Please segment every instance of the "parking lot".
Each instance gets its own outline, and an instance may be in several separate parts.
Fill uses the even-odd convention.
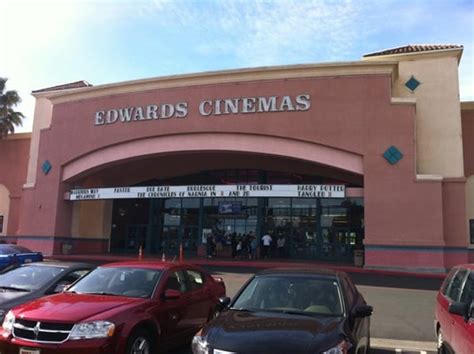
[[[442,282],[442,278],[430,276],[394,275],[379,273],[351,271],[347,272],[368,303],[375,308],[371,320],[371,353],[377,354],[400,353],[414,353],[427,354],[436,352],[436,339],[433,328],[435,299],[438,290]],[[241,286],[254,274],[262,270],[254,267],[203,265],[215,276],[224,278],[228,297],[233,297]],[[173,354],[190,354],[191,350],[188,346],[169,352]],[[105,261],[94,260],[99,265]]]

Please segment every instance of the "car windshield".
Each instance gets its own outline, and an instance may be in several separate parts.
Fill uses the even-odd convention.
[[[0,245],[0,255],[4,255],[20,253],[31,253],[32,251],[24,247],[15,245]]]
[[[33,265],[27,265],[8,271],[0,276],[0,288],[9,289],[25,290],[29,291],[38,289],[48,284],[54,278],[65,270],[65,268],[55,266]]]
[[[343,315],[343,309],[340,290],[338,283],[333,279],[311,277],[281,276],[275,276],[257,276],[251,281],[237,299],[233,302],[232,309],[239,310],[262,311],[279,312],[305,315],[316,316],[324,315],[331,316],[339,316]]]
[[[161,271],[157,270],[137,268],[99,267],[87,275],[79,281],[67,291],[85,294],[113,295],[122,296],[142,298],[151,297],[154,289],[161,275]]]

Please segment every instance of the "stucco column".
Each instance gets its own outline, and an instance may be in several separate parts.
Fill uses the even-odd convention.
[[[47,255],[59,252],[60,245],[55,240],[56,237],[71,237],[72,202],[64,200],[64,193],[70,190],[70,185],[61,181],[61,169],[52,158],[52,169],[47,175],[41,171],[37,173],[36,182],[35,187],[25,188],[22,200],[22,211],[18,233],[18,244],[23,243],[21,236],[36,236],[35,240],[28,240],[30,246],[31,246]]]

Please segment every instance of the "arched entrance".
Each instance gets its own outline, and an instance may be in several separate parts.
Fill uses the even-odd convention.
[[[255,235],[259,241],[263,234],[269,232],[273,237],[272,256],[346,261],[352,259],[352,250],[363,238],[363,199],[341,198],[323,200],[317,197],[309,197],[263,195],[259,197],[230,196],[185,198],[176,197],[114,200],[110,228],[110,248],[112,252],[135,252],[142,245],[147,253],[177,255],[180,244],[189,254],[202,254],[206,252],[206,235],[212,233],[218,246],[217,255],[231,257],[236,242]],[[363,188],[362,159],[359,155],[317,144],[287,139],[256,135],[228,134],[197,134],[177,137],[172,141],[167,137],[142,140],[105,148],[73,161],[64,167],[63,178],[73,185],[91,188],[131,186],[249,185],[307,185],[336,184],[351,188]],[[81,201],[82,206],[92,202]],[[283,248],[276,247],[283,242]]]

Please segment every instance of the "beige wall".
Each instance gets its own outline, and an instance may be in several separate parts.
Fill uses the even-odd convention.
[[[8,220],[10,201],[10,194],[7,188],[2,184],[0,184],[0,215],[3,215],[4,220],[3,221],[3,229],[1,233],[0,231],[0,235],[3,236],[7,235],[7,230]]]
[[[112,212],[113,201],[98,200],[100,201],[87,201],[75,202],[73,205],[73,212],[71,232],[73,237],[90,238],[100,238],[109,239],[111,234]]]
[[[38,163],[38,159],[40,140],[40,134],[42,129],[49,128],[51,124],[52,114],[52,110],[53,106],[49,100],[45,98],[37,98],[36,101],[34,114],[33,131],[31,137],[31,141],[28,166],[27,178],[26,183],[23,187],[34,187],[36,180],[36,176]]]
[[[459,51],[448,51],[437,55],[422,53],[363,58],[367,60],[399,60],[399,77],[393,84],[393,95],[397,97],[409,97],[416,98],[417,174],[438,175],[445,177],[464,177],[461,117],[459,97],[458,62]],[[404,84],[413,76],[422,84],[412,93]]]

